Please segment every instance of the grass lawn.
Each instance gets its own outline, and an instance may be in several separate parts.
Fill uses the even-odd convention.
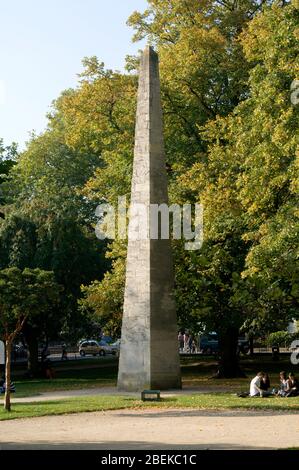
[[[54,366],[55,374],[55,378],[51,380],[41,378],[31,379],[20,378],[19,376],[13,377],[17,392],[16,397],[23,397],[34,396],[44,392],[67,390],[77,390],[91,388],[98,388],[108,386],[115,386],[117,377],[117,362],[111,358],[102,358],[98,360],[78,361],[70,361]]]
[[[17,390],[16,397],[29,397],[45,392],[64,390],[75,390],[82,389],[99,388],[116,385],[117,377],[117,359],[110,357],[100,358],[80,360],[71,360],[62,363],[58,362],[53,364],[55,372],[55,379],[49,380],[40,378],[34,379],[23,379],[24,371],[18,370],[13,377]],[[197,358],[181,358],[183,385],[187,387],[192,387],[213,392],[234,392],[247,391],[249,387],[249,381],[259,370],[263,370],[269,373],[271,382],[271,387],[278,386],[278,376],[280,370],[292,370],[296,373],[297,366],[291,366],[289,356],[283,357],[277,362],[273,362],[270,356],[257,356],[252,359],[248,357],[242,358],[241,365],[247,377],[234,379],[215,379],[211,378],[216,371],[217,361],[211,357],[201,357]]]
[[[67,399],[27,403],[17,403],[13,404],[11,413],[0,410],[0,420],[9,419],[83,412],[131,408],[151,408],[155,407],[190,408],[211,410],[230,409],[261,409],[299,411],[299,397],[289,399],[277,398],[250,399],[239,398],[233,393],[248,390],[250,378],[254,376],[259,369],[269,372],[272,386],[278,386],[278,375],[280,370],[290,371],[291,367],[288,355],[277,362],[273,362],[269,356],[258,356],[253,359],[246,357],[242,359],[241,365],[248,378],[234,379],[213,379],[217,364],[215,358],[201,356],[197,358],[182,358],[182,368],[183,386],[208,392],[204,394],[200,394],[195,391],[193,395],[182,395],[164,398],[161,402],[145,403],[131,397],[101,395],[76,397]],[[54,364],[55,376],[54,380],[40,379],[29,379],[23,378],[24,370],[12,370],[16,373],[13,377],[17,391],[14,397],[28,397],[51,391],[102,388],[116,385],[117,375],[117,358],[105,357],[107,358],[94,358],[83,360],[70,360],[64,363],[58,362]],[[295,374],[297,368],[293,366]]]
[[[85,396],[67,399],[43,402],[31,403],[19,403],[13,404],[11,413],[9,413],[1,409],[0,414],[0,420],[63,414],[72,413],[125,409],[174,408],[191,408],[199,410],[211,410],[240,409],[255,410],[259,409],[268,410],[274,410],[299,411],[299,397],[289,399],[272,397],[270,398],[239,398],[229,393],[204,394],[183,395],[172,397],[162,398],[161,402],[143,402],[135,398],[119,396]]]

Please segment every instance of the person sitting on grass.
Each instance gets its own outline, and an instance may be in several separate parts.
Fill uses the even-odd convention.
[[[266,391],[263,391],[261,387],[261,383],[264,377],[265,377],[265,373],[263,372],[258,372],[256,376],[252,379],[250,385],[250,389],[249,396],[252,397],[263,397],[265,392]]]
[[[270,389],[270,379],[268,374],[266,373],[265,373],[261,380],[260,387],[260,389],[266,392]]]
[[[288,386],[286,373],[285,371],[281,371],[279,375],[280,381],[280,388],[277,392],[276,395],[281,397],[285,397],[287,392],[286,391]]]
[[[261,397],[268,396],[272,394],[271,392],[267,392],[270,386],[270,380],[268,375],[263,372],[258,372],[256,376],[251,380],[249,393],[247,392],[242,392],[237,394],[237,396],[242,398],[251,397]]]
[[[298,381],[293,373],[289,373],[288,379],[286,382],[286,391],[285,389],[286,395],[284,396],[288,397],[292,397],[297,396],[299,395],[299,386]]]
[[[253,378],[250,384],[250,391],[249,396],[252,397],[268,397],[273,396],[273,391],[269,391],[270,385],[270,380],[268,374],[267,374],[263,372],[259,372],[254,379]]]

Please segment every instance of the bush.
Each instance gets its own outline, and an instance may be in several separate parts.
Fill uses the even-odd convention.
[[[272,333],[268,336],[267,341],[267,345],[270,347],[278,346],[279,347],[289,347],[293,339],[293,335],[289,333],[286,331],[278,331],[273,333]]]

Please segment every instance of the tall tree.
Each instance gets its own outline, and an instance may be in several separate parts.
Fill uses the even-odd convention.
[[[54,304],[59,302],[59,297],[60,287],[56,282],[52,272],[48,272],[37,269],[31,270],[27,268],[22,271],[17,268],[9,268],[0,271],[0,334],[5,343],[6,351],[5,380],[5,394],[4,407],[7,411],[11,411],[10,397],[11,375],[11,358],[12,344],[17,335],[21,332],[25,323],[30,318],[46,312],[52,309]]]
[[[77,327],[84,324],[84,319],[78,310],[77,299],[81,296],[80,285],[101,277],[107,268],[107,263],[104,258],[105,244],[96,239],[94,232],[94,212],[96,205],[80,192],[97,167],[101,165],[101,156],[95,151],[72,147],[66,143],[64,127],[64,117],[62,113],[58,116],[65,100],[72,92],[68,91],[55,103],[50,128],[41,136],[33,136],[27,148],[19,157],[17,163],[11,171],[9,183],[3,183],[5,197],[9,202],[6,219],[0,223],[0,264],[2,268],[13,266],[23,269],[27,267],[54,271],[57,282],[64,286],[63,300],[59,311],[55,312],[55,322],[51,321],[54,314],[46,320],[41,317],[28,321],[23,329],[29,348],[29,367],[32,374],[37,372],[38,339],[44,336],[46,330],[53,335],[58,335],[60,331],[69,332],[70,337],[75,338],[74,333]],[[83,328],[78,328],[78,335]],[[52,328],[55,323],[56,331]]]
[[[179,265],[178,293],[182,306],[189,305],[188,292],[192,291],[197,300],[195,310],[198,316],[219,331],[228,352],[221,351],[220,375],[232,375],[237,369],[236,360],[223,363],[222,358],[232,356],[236,345],[236,333],[233,342],[229,347],[229,338],[233,338],[231,326],[238,330],[244,322],[248,325],[256,322],[269,330],[284,327],[291,318],[298,315],[298,259],[298,108],[290,103],[291,84],[298,69],[298,9],[293,5],[283,6],[275,4],[253,20],[240,37],[247,58],[254,66],[250,73],[248,98],[238,105],[232,114],[209,123],[203,136],[208,140],[208,159],[204,162],[198,162],[181,178],[182,190],[196,192],[205,209],[205,245],[197,260],[192,254]]]
[[[6,203],[6,199],[4,197],[2,187],[3,182],[7,180],[9,173],[13,166],[16,162],[17,154],[17,145],[13,144],[9,146],[4,145],[3,139],[0,139],[0,217],[4,219],[4,207]]]

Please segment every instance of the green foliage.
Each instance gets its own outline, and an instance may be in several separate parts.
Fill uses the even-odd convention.
[[[276,4],[254,19],[241,35],[241,41],[247,60],[254,64],[249,76],[249,96],[235,108],[229,116],[210,121],[202,134],[208,144],[207,160],[195,163],[191,169],[181,176],[182,192],[193,191],[194,197],[203,203],[205,212],[205,243],[200,254],[183,255],[178,264],[178,299],[182,309],[188,304],[197,305],[198,316],[215,328],[226,323],[241,326],[244,321],[249,330],[255,322],[255,327],[269,331],[286,326],[289,320],[298,315],[298,107],[293,106],[290,100],[290,86],[298,69],[298,11],[291,5],[283,8]],[[186,299],[191,291],[193,300]]]
[[[112,337],[119,338],[120,336],[124,292],[125,272],[125,249],[121,246],[117,246],[117,259],[113,260],[112,267],[112,272],[107,272],[101,282],[95,281],[87,286],[82,286],[83,299],[80,302],[82,310],[90,313],[91,318],[95,319],[100,322],[106,333],[110,334]],[[114,246],[114,252],[116,255],[116,243]],[[110,253],[108,256],[112,256]]]
[[[292,335],[286,331],[278,331],[270,334],[267,338],[267,342],[268,346],[272,347],[275,346],[288,347],[291,345],[292,339]]]
[[[5,146],[2,138],[0,138],[0,160],[1,162],[8,161],[12,162],[16,160],[18,153],[17,149],[17,145],[18,144],[14,143],[9,146]]]
[[[172,0],[168,2],[150,0],[148,9],[142,14],[135,12],[127,22],[136,30],[135,40],[145,37],[157,47],[159,53],[165,127],[165,136],[167,157],[174,170],[173,176],[185,171],[195,161],[205,159],[206,144],[200,135],[199,128],[218,115],[227,115],[247,94],[247,82],[250,65],[246,60],[238,38],[242,29],[259,9],[256,1],[240,2],[188,1]]]
[[[4,146],[3,139],[0,139],[0,207],[6,204],[6,200],[3,194],[2,185],[5,181],[9,179],[9,174],[16,161],[17,155],[17,145],[13,144],[10,146]]]
[[[5,340],[12,340],[22,329],[27,319],[37,316],[41,313],[51,310],[59,301],[59,297],[61,288],[55,281],[53,273],[37,269],[32,270],[26,267],[23,271],[15,267],[1,270],[0,273],[0,331],[1,337]]]
[[[48,130],[40,136],[33,136],[26,149],[20,156],[10,172],[10,180],[3,183],[5,198],[10,203],[5,209],[6,219],[0,222],[0,267],[37,268],[54,272],[56,281],[64,286],[63,297],[60,308],[55,314],[55,322],[53,316],[49,316],[49,321],[31,320],[37,336],[41,336],[45,334],[56,337],[62,328],[74,339],[74,332],[78,329],[78,335],[82,334],[82,329],[85,320],[78,311],[77,300],[81,295],[80,286],[102,276],[108,265],[104,257],[105,244],[97,240],[94,234],[94,213],[96,205],[82,193],[82,189],[101,162],[100,155],[96,152],[79,147],[74,148],[66,142],[66,134],[65,130],[67,118],[63,113],[64,103],[73,92],[69,91],[62,94],[61,98],[55,103]]]
[[[21,269],[35,267],[34,259],[37,245],[36,225],[31,220],[16,212],[8,215],[0,225],[0,269],[3,269],[7,267],[17,267]]]

